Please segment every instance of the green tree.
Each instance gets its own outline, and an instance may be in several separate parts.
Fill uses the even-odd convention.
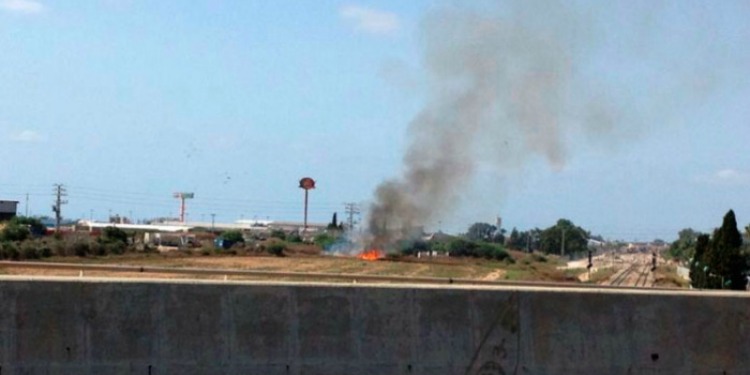
[[[560,254],[566,255],[584,252],[588,249],[588,241],[589,233],[583,229],[573,224],[570,220],[564,219],[560,219],[555,225],[542,231],[540,237],[540,250],[545,253]]]
[[[707,287],[707,278],[708,266],[705,260],[709,245],[709,236],[706,234],[700,234],[695,241],[694,255],[690,264],[690,277],[692,288],[702,289]]]
[[[706,255],[706,261],[709,267],[709,275],[713,275],[715,279],[711,280],[709,287],[714,287],[723,288],[727,287],[736,290],[744,290],[746,286],[747,263],[745,257],[741,252],[742,238],[738,229],[734,212],[730,209],[724,217],[723,222],[721,227],[715,230],[713,239]]]
[[[270,236],[272,238],[277,238],[284,241],[284,239],[285,241],[287,236],[285,231],[281,229],[275,229],[271,231]]]
[[[284,252],[286,249],[286,244],[283,242],[274,242],[267,247],[267,251],[271,254],[281,257],[284,256]]]
[[[536,228],[531,230],[525,231],[518,231],[514,228],[509,237],[508,242],[508,247],[514,249],[524,251],[532,251],[540,248],[541,229]]]
[[[338,229],[338,223],[337,216],[337,212],[334,212],[332,218],[331,222],[328,224],[327,228],[330,229]]]
[[[451,256],[477,256],[477,252],[478,244],[472,241],[462,238],[454,238],[449,241],[446,246]]]
[[[102,242],[120,242],[124,244],[128,242],[128,234],[121,229],[113,226],[109,226],[104,228],[102,234]]]
[[[491,242],[495,233],[498,229],[493,225],[486,223],[477,222],[471,225],[468,229],[466,236],[468,240],[473,241],[484,241]]]
[[[27,227],[31,235],[36,237],[43,236],[46,232],[46,228],[39,219],[34,217],[16,216],[10,220],[10,223],[14,223],[19,225],[23,225]]]
[[[16,223],[18,222],[9,221],[5,226],[0,233],[0,239],[4,241],[23,241],[27,239],[31,236],[31,232],[27,226]]]
[[[686,228],[678,231],[678,239],[671,244],[667,254],[675,259],[685,261],[691,258],[695,258],[694,256],[697,238],[702,234],[690,228]]]
[[[519,231],[514,227],[511,231],[510,236],[509,234],[507,244],[509,248],[515,249],[520,249],[524,248],[523,244],[521,241],[521,235]]]
[[[222,234],[222,238],[226,241],[232,243],[232,244],[237,243],[242,243],[244,242],[244,238],[242,232],[239,230],[228,230]]]
[[[506,240],[506,235],[507,231],[505,229],[499,228],[495,231],[495,232],[491,239],[491,242],[499,244],[504,244]]]
[[[325,249],[329,247],[336,241],[336,237],[330,234],[326,233],[319,233],[321,234],[317,234],[314,238],[314,243],[324,249]]]

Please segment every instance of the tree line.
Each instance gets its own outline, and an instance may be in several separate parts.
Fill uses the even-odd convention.
[[[747,278],[750,273],[750,257],[748,246],[744,244],[742,235],[738,229],[734,210],[729,210],[723,219],[721,227],[715,229],[712,235],[704,234],[688,229],[680,231],[678,240],[673,243],[670,249],[670,254],[684,257],[689,256],[688,262],[690,269],[691,287],[705,289],[722,289],[745,290],[747,285]],[[746,236],[750,237],[750,224],[745,228]]]

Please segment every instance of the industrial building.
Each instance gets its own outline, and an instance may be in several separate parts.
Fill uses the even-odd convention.
[[[17,211],[18,201],[0,200],[0,221],[9,220],[17,215]]]

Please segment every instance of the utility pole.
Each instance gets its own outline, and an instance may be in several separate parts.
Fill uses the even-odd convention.
[[[25,198],[25,216],[28,217],[29,215],[29,194],[27,191]]]
[[[215,213],[211,213],[211,231],[213,234],[215,227],[215,218],[216,214]]]
[[[353,230],[355,222],[354,217],[355,213],[356,215],[360,214],[360,210],[357,204],[352,202],[351,202],[343,204],[345,205],[345,211],[348,216],[348,226],[349,230]]]
[[[55,232],[59,234],[61,222],[61,206],[69,201],[61,199],[67,195],[67,192],[63,184],[54,184],[55,192],[55,198],[56,196],[55,202],[52,207],[53,212],[55,213],[56,227]]]

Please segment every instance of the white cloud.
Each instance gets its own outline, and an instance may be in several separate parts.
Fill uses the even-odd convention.
[[[3,10],[19,13],[32,14],[41,12],[45,10],[45,6],[39,2],[32,0],[0,0],[0,8],[5,9]]]
[[[10,136],[11,140],[18,142],[38,142],[43,140],[43,137],[39,133],[32,130],[24,130]]]
[[[343,19],[352,24],[356,30],[366,32],[371,34],[384,35],[391,34],[397,31],[400,26],[398,16],[393,13],[378,10],[355,5],[344,5],[339,10],[339,14]]]
[[[699,176],[698,180],[702,182],[720,185],[745,186],[750,186],[750,172],[743,171],[730,168],[726,168],[718,171],[711,175],[705,176]]]

